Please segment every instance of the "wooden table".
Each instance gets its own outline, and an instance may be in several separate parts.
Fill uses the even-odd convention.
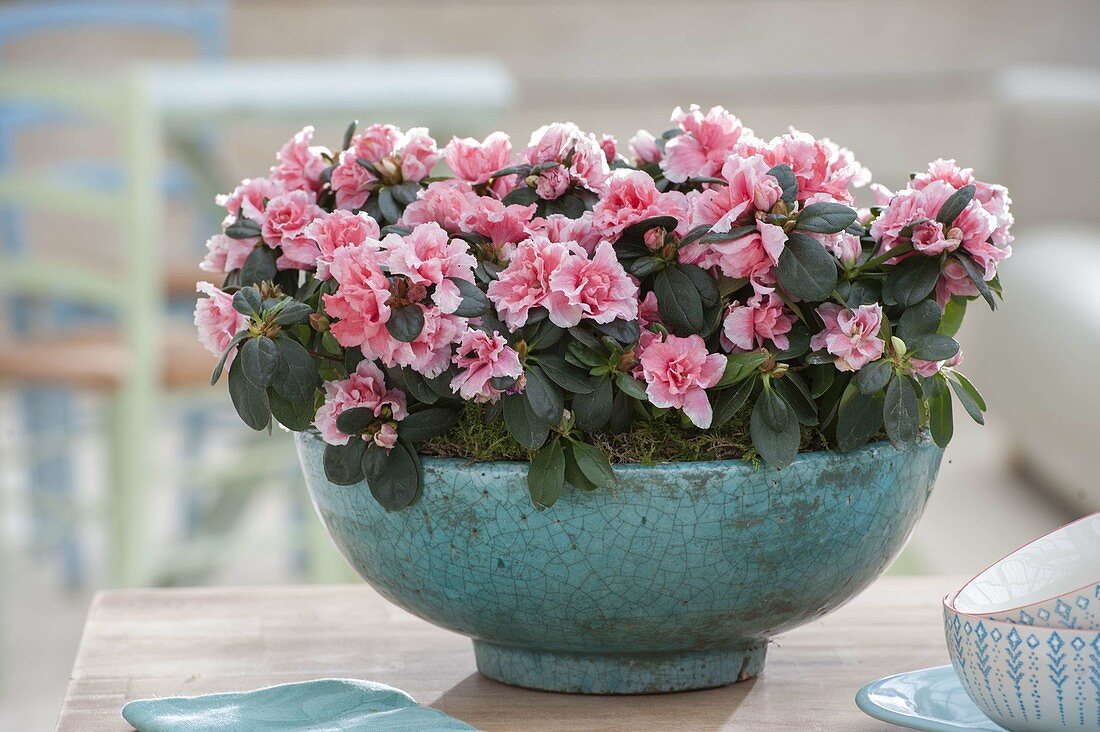
[[[469,640],[433,626],[393,606],[365,585],[103,591],[93,600],[57,729],[87,732],[130,729],[118,713],[125,702],[140,698],[221,692],[324,677],[350,677],[380,681],[405,690],[418,700],[485,730],[879,730],[891,728],[864,715],[854,705],[853,696],[862,684],[888,674],[948,663],[940,622],[939,599],[961,581],[939,577],[886,577],[833,615],[777,638],[770,649],[765,670],[759,679],[715,690],[643,697],[595,697],[529,691],[497,683],[477,674]]]

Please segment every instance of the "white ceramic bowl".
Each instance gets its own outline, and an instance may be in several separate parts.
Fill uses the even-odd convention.
[[[945,632],[951,661],[963,686],[976,705],[996,723],[1014,732],[1048,732],[1052,730],[1100,730],[1100,630],[1078,630],[1032,626],[971,616],[953,609],[950,594],[944,601]]]
[[[964,614],[1037,626],[1076,629],[1100,629],[1100,513],[1096,513],[1062,527],[1029,543],[997,562],[968,582],[955,596],[952,609]]]

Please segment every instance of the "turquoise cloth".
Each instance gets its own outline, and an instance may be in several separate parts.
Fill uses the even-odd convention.
[[[328,732],[375,731],[426,732],[440,730],[477,730],[435,709],[419,706],[406,692],[378,683],[347,679],[322,679],[263,688],[254,691],[140,700],[128,703],[122,710],[122,717],[140,732],[273,732],[277,731]]]

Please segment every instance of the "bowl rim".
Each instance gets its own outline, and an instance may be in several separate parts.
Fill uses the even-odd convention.
[[[1070,628],[1054,627],[1036,624],[1027,624],[1003,620],[992,619],[982,616],[955,610],[948,602],[951,597],[959,591],[955,590],[946,594],[942,602],[944,608],[954,614],[972,620],[981,622],[987,626],[999,626],[1009,628],[1043,631],[1050,633],[1057,633],[1061,636],[1078,635],[1090,638],[1096,637],[1100,640],[1100,627],[1091,629],[1085,628]]]
[[[969,579],[959,588],[944,598],[944,604],[949,606],[953,612],[970,617],[984,617],[979,614],[957,610],[954,606],[954,599],[982,575],[1028,547],[1033,545],[1075,525],[1094,519],[1100,519],[1100,510],[1081,517],[1053,529],[1022,544],[1012,551],[985,567]],[[1097,578],[1074,589],[1021,605],[990,611],[996,613],[1008,613],[1020,611],[1037,604],[1048,602],[1067,595],[1075,594],[1100,583],[1100,575]],[[952,598],[949,605],[948,597]]]

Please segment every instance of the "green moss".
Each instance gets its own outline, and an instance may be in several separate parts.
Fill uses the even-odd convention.
[[[635,420],[631,431],[620,434],[602,433],[590,436],[590,441],[605,451],[615,463],[649,463],[737,459],[755,461],[756,457],[749,433],[749,411],[744,409],[719,429],[702,431],[690,426],[683,427],[678,413],[670,412],[652,420]],[[531,454],[510,437],[501,418],[489,419],[489,411],[484,405],[468,404],[458,425],[445,434],[420,444],[420,452],[425,455],[466,459],[477,461],[528,460]],[[801,451],[822,449],[823,443],[816,431],[803,428]]]

